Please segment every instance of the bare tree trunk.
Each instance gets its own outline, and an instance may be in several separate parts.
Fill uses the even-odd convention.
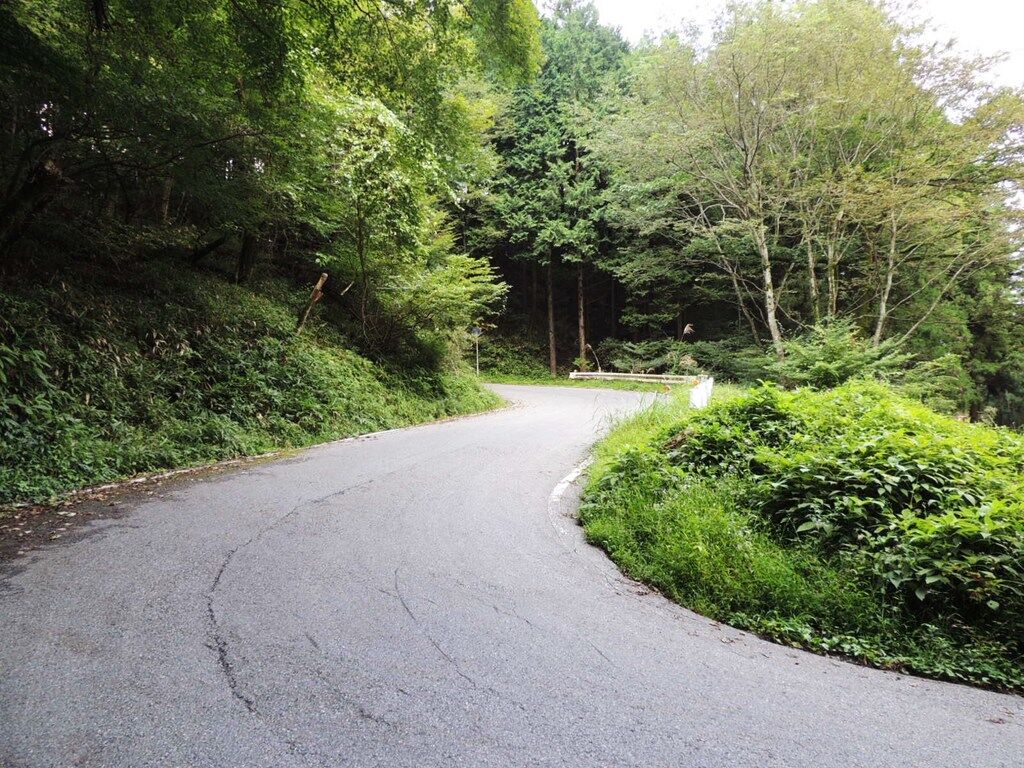
[[[965,261],[951,276],[941,289],[924,314],[916,320],[908,330],[904,334],[900,336],[897,343],[901,344],[911,337],[924,322],[928,319],[945,296],[947,292],[953,286],[960,276],[973,262],[971,261]]]
[[[888,304],[891,293],[894,278],[896,259],[896,229],[895,222],[893,222],[887,256],[886,273],[880,296],[876,324],[872,339],[875,347],[881,343],[888,312]]]
[[[616,282],[614,277],[609,281],[610,303],[611,315],[610,313],[611,323],[610,336],[613,340],[618,338],[618,332],[619,320],[617,312]]]
[[[553,273],[553,254],[549,258],[546,277],[547,285],[547,316],[548,332],[549,362],[551,377],[557,377],[557,359],[556,338],[554,316]]]
[[[580,370],[585,372],[588,368],[586,342],[585,317],[585,306],[584,265],[581,263],[578,268],[577,275],[577,294],[578,310],[577,314],[578,328],[578,338],[580,365]]]
[[[746,305],[735,266],[728,259],[724,253],[718,238],[714,237],[714,241],[719,258],[719,263],[721,267],[729,276],[740,314],[745,318],[750,328],[755,345],[760,345],[761,341],[756,322]]]
[[[361,213],[357,208],[356,248],[360,269],[360,294],[359,307],[360,321],[364,336],[368,338],[367,311],[369,292],[369,288],[365,241],[363,223]]]
[[[4,251],[19,238],[23,230],[57,195],[65,183],[65,179],[56,163],[48,160],[38,164],[29,175],[26,182],[0,207],[0,252]]]
[[[160,220],[162,224],[167,224],[169,219],[171,195],[173,186],[173,179],[168,177],[163,180],[161,194]]]
[[[819,290],[816,273],[816,260],[811,239],[808,237],[806,241],[807,255],[808,285],[808,298],[811,305],[813,317],[816,323],[820,321]]]
[[[534,331],[539,315],[539,299],[540,293],[537,264],[535,262],[531,264],[531,289],[529,315],[529,337],[534,339]]]
[[[328,279],[328,273],[322,273],[311,291],[310,297],[304,311],[300,314],[296,330],[296,335],[300,334],[314,306],[323,296],[323,287]]]
[[[742,289],[740,285],[736,271],[729,266],[725,266],[726,270],[729,275],[741,316],[746,320],[750,329],[754,342],[759,345],[761,341],[757,326],[755,319],[746,306]]]
[[[226,243],[229,235],[225,234],[204,246],[196,248],[189,257],[190,264],[197,264],[206,256],[219,248]]]
[[[754,228],[755,239],[760,257],[763,274],[765,313],[769,330],[776,356],[781,360],[785,355],[785,351],[780,327],[777,318],[777,305],[772,273],[772,266],[763,223],[758,222]]]
[[[92,8],[94,28],[98,31],[104,31],[108,29],[110,24],[107,0],[92,0],[91,4]]]
[[[837,314],[838,296],[838,258],[833,241],[826,244],[827,266],[828,299],[827,306],[827,317],[830,319],[835,318]]]
[[[109,185],[104,195],[105,195],[102,206],[102,214],[105,219],[113,219],[116,212],[116,208],[117,200],[115,195],[110,190]]]
[[[256,264],[258,252],[258,235],[250,230],[244,230],[236,264],[236,269],[235,282],[241,284],[247,282],[250,278],[254,270]]]
[[[272,260],[275,264],[284,265],[287,263],[288,240],[287,234],[279,228],[273,237]]]

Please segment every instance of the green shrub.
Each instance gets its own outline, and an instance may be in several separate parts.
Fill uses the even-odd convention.
[[[600,346],[600,355],[612,369],[630,373],[697,374],[698,365],[695,359],[690,355],[688,343],[669,339],[655,339],[636,342],[618,339],[607,339]]]
[[[500,376],[517,377],[528,380],[535,378],[550,378],[550,372],[546,362],[547,348],[523,338],[497,335],[485,335],[481,338],[479,347],[481,372]]]
[[[625,372],[662,373],[685,375],[710,374],[727,381],[752,382],[769,377],[770,359],[761,348],[742,344],[734,339],[718,341],[679,341],[672,339],[651,340],[636,342],[608,338],[600,345],[599,355],[612,369]]]
[[[698,363],[701,372],[729,381],[745,383],[753,383],[770,378],[770,368],[772,360],[763,349],[735,338],[729,338],[719,341],[697,341],[689,342],[688,351]]]
[[[939,412],[950,414],[966,412],[977,397],[976,388],[960,357],[950,352],[934,359],[922,361],[911,366],[894,378],[901,392],[922,402]]]
[[[715,474],[747,469],[751,461],[762,448],[774,449],[790,441],[800,428],[801,422],[794,410],[788,407],[781,392],[771,385],[761,385],[743,397],[727,401],[706,412],[702,418],[689,420],[685,427],[672,434],[666,442],[666,453],[674,463],[693,472]]]
[[[786,535],[815,535],[822,542],[844,542],[859,532],[884,522],[894,511],[907,510],[925,514],[965,503],[976,504],[983,493],[978,486],[984,482],[982,463],[971,451],[962,449],[954,441],[929,435],[910,436],[896,433],[834,441],[815,436],[783,451],[759,450],[750,463],[750,475],[761,481],[750,501]]]
[[[799,616],[831,631],[873,609],[870,597],[862,591],[848,589],[838,572],[820,564],[812,557],[786,551],[759,527],[756,520],[736,507],[734,490],[705,479],[687,481],[666,464],[635,449],[622,454],[619,461],[590,488],[580,513],[590,541],[603,547],[628,574],[653,585],[696,610],[724,621],[741,615]],[[611,497],[623,505],[614,516],[605,514],[604,506]]]
[[[910,357],[900,352],[894,341],[886,341],[876,345],[865,339],[854,323],[845,319],[838,319],[814,326],[801,337],[785,342],[785,358],[773,363],[770,370],[786,386],[808,386],[821,389],[836,386],[854,378],[885,378],[903,369]]]
[[[948,616],[975,625],[1003,628],[1007,637],[1019,639],[1024,631],[1024,506],[1019,502],[996,501],[924,516],[909,510],[892,516],[863,538],[873,571],[897,601],[929,620],[936,614]]]
[[[851,381],[836,389],[787,391],[765,384],[694,413],[676,406],[658,409],[602,447],[580,512],[589,536],[631,573],[702,613],[805,647],[849,654],[877,663],[953,679],[1024,689],[1024,673],[1018,660],[1024,651],[1024,438],[1007,430],[967,424],[937,413],[877,382]]]
[[[942,413],[965,413],[980,397],[977,387],[960,357],[950,353],[931,360],[917,360],[901,351],[897,342],[889,340],[875,346],[850,320],[839,319],[810,328],[804,335],[785,341],[786,357],[780,361],[763,349],[732,338],[718,341],[659,339],[636,342],[616,339],[605,340],[599,347],[600,358],[618,371],[691,375],[706,374],[722,380],[746,383],[773,381],[789,388],[808,387],[824,389],[855,379],[883,381],[897,386],[901,392]]]

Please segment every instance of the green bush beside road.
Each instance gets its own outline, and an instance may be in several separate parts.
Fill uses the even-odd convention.
[[[718,397],[709,410],[691,412],[680,399],[652,410],[619,427],[599,449],[580,513],[588,535],[631,575],[652,584],[677,601],[711,617],[791,644],[929,676],[1024,691],[1024,437],[1006,430],[962,423],[903,397],[883,384],[854,381],[832,390],[785,392],[769,385]]]

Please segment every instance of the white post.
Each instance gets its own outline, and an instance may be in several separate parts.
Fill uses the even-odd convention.
[[[691,389],[689,398],[690,406],[695,409],[701,409],[708,406],[711,396],[714,383],[713,377],[708,377],[703,379]]]
[[[479,377],[480,370],[479,365],[479,340],[483,331],[479,326],[475,326],[470,329],[470,332],[474,339],[475,351],[475,359],[476,375]]]

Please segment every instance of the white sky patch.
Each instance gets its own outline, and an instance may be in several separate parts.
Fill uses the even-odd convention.
[[[1008,57],[992,71],[992,79],[996,84],[1014,87],[1024,87],[1024,3],[1020,0],[921,0],[914,11],[899,13],[906,21],[930,20],[935,29],[933,33],[935,41],[957,40],[957,48],[965,54],[990,56],[1004,53]],[[686,23],[695,23],[705,30],[709,28],[712,21],[727,4],[727,0],[595,0],[602,22],[619,29],[627,39],[635,43],[647,33],[657,34],[665,30],[679,27]]]

